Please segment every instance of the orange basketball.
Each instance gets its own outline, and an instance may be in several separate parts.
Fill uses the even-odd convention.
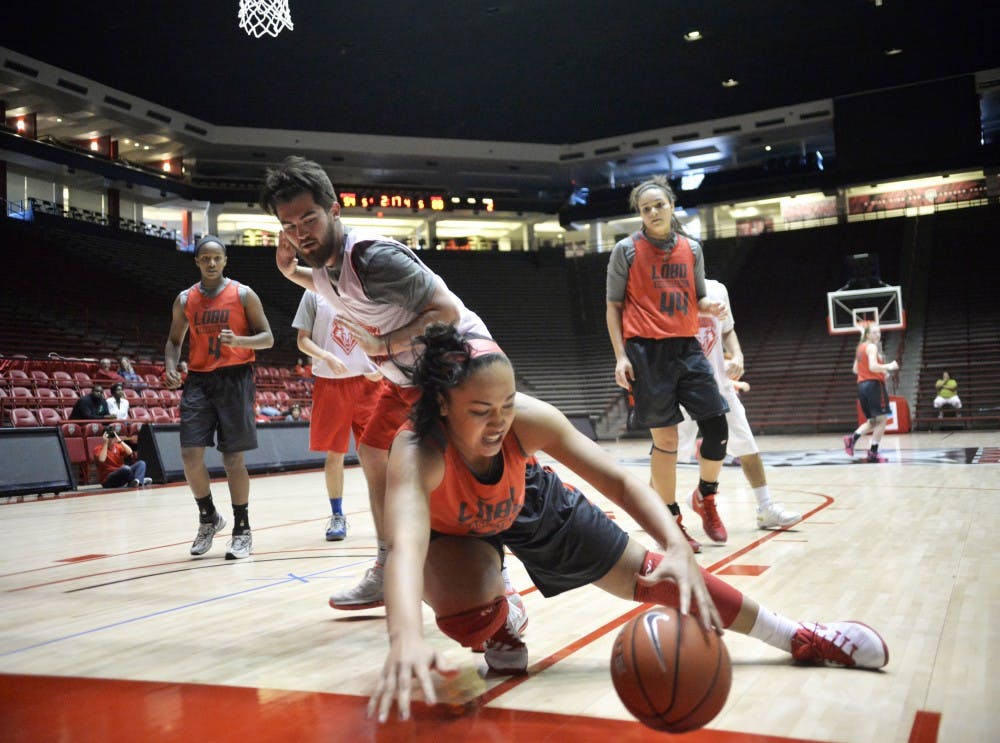
[[[731,662],[725,645],[717,634],[703,630],[696,618],[690,615],[681,615],[676,609],[662,607],[647,611],[628,622],[621,630],[614,644],[611,661],[611,673],[614,686],[625,707],[644,724],[656,730],[678,733],[702,727],[713,719],[724,706],[730,689],[732,674]]]

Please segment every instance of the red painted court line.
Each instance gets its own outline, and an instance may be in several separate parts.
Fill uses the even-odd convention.
[[[937,743],[941,714],[936,712],[931,712],[922,710],[918,710],[915,715],[914,722],[908,739],[908,743]]]
[[[486,741],[573,741],[577,743],[658,743],[669,738],[634,721],[482,707],[475,704],[429,706],[415,701],[411,720],[401,723],[393,714],[384,725],[365,718],[367,698],[341,694],[175,683],[44,676],[0,675],[0,698],[17,701],[0,709],[0,723],[5,743],[33,743],[40,740],[68,739],[76,743],[133,743],[137,740],[210,740],[216,743],[255,741],[295,743],[393,741],[468,743]],[[798,739],[716,730],[701,730],[683,735],[691,743],[807,743]]]
[[[717,574],[722,575],[730,575],[757,576],[768,570],[770,566],[744,564],[742,565],[731,565],[718,571]]]
[[[75,563],[108,557],[110,555],[104,554],[89,554],[70,558],[64,558],[56,561],[58,562],[69,563]]]

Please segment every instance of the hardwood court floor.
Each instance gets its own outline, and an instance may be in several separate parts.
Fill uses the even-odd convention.
[[[450,704],[416,707],[414,721],[378,726],[364,718],[365,702],[385,653],[384,611],[336,612],[327,607],[327,594],[353,584],[370,564],[375,544],[361,472],[353,467],[347,474],[349,537],[339,544],[323,541],[327,509],[320,471],[259,477],[252,482],[251,513],[255,546],[252,559],[227,563],[221,536],[207,557],[191,560],[187,550],[196,529],[196,513],[183,483],[140,491],[96,492],[0,505],[0,741],[390,741],[409,740],[630,741],[665,740],[632,719],[615,696],[607,667],[618,628],[641,608],[589,587],[547,600],[531,587],[522,566],[510,560],[515,584],[523,590],[529,614],[530,673],[522,678],[480,677],[483,660],[443,637],[425,612],[427,635],[466,668],[459,681],[441,689]],[[991,431],[889,436],[883,445],[889,464],[851,464],[839,447],[839,436],[761,438],[774,497],[807,517],[786,533],[755,529],[752,497],[738,468],[724,468],[720,504],[731,537],[727,546],[706,545],[699,562],[774,610],[800,620],[860,619],[880,630],[890,649],[890,663],[882,673],[796,666],[781,652],[732,632],[724,636],[734,663],[733,687],[726,706],[708,728],[685,736],[689,741],[996,741],[998,728],[997,553],[1000,434]],[[602,443],[641,479],[648,478],[648,443]],[[685,497],[696,483],[696,469],[682,465],[678,493]],[[627,530],[636,528],[627,515],[595,495]],[[213,485],[215,499],[230,517],[225,482]],[[685,507],[686,522],[695,537],[703,537],[697,518]]]

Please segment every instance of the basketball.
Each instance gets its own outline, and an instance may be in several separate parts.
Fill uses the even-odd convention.
[[[679,733],[700,728],[712,720],[724,706],[731,686],[732,670],[728,652],[719,635],[704,630],[693,616],[680,614],[676,609],[661,607],[645,612],[628,622],[621,630],[613,646],[611,662],[611,675],[616,692],[628,711],[644,724],[656,730]]]

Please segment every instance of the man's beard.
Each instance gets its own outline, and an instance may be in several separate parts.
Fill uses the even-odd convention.
[[[330,224],[319,242],[319,251],[314,251],[310,254],[299,253],[299,257],[307,263],[313,268],[320,269],[324,268],[337,249],[335,232],[332,224]]]

